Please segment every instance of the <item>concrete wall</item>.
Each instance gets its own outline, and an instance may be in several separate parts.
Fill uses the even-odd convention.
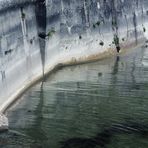
[[[138,46],[144,42],[148,35],[148,0],[78,0],[80,1],[72,0],[31,0],[21,0],[0,0],[0,25],[1,23],[0,32],[0,110],[2,111],[23,91],[33,82],[40,78],[43,74],[53,69],[57,65],[62,63],[65,64],[74,64],[80,62],[84,62],[101,58],[112,55],[116,55],[117,51],[124,52],[125,49]]]

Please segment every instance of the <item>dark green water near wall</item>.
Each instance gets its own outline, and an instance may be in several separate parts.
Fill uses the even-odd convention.
[[[122,55],[93,63],[63,68],[46,78],[45,82],[41,82],[34,86],[23,95],[20,100],[9,109],[7,113],[10,124],[10,129],[8,132],[0,134],[0,147],[9,148],[147,148],[148,146],[148,68],[142,64],[144,54],[146,49],[139,48]]]

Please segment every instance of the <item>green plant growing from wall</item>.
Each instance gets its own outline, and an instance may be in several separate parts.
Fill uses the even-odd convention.
[[[47,34],[46,36],[50,38],[51,36],[52,38],[53,33],[54,35],[56,31],[52,28]]]

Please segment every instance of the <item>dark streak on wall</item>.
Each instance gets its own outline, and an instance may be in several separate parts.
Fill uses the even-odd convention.
[[[45,50],[46,42],[45,44],[46,34],[46,4],[45,0],[39,0],[37,1],[35,7],[36,5],[36,14],[38,30],[39,41],[40,49],[42,64],[43,76],[44,74],[45,58]]]

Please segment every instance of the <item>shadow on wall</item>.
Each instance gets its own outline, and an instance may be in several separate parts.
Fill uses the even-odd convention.
[[[98,133],[95,137],[91,138],[74,138],[67,140],[63,142],[61,142],[61,148],[96,148],[96,146],[102,148],[107,148],[107,145],[112,142],[111,141],[114,136],[122,134],[137,134],[139,136],[143,137],[147,137],[148,135],[148,126],[142,125],[144,124],[134,123],[130,123],[126,124],[113,124],[110,128],[106,129],[100,133]]]
[[[42,67],[43,75],[44,75],[45,59],[45,46],[46,42],[45,44],[46,30],[46,4],[45,0],[39,0],[37,1],[35,7],[36,5],[36,17],[38,29],[39,42],[40,48],[41,57],[42,63]]]

